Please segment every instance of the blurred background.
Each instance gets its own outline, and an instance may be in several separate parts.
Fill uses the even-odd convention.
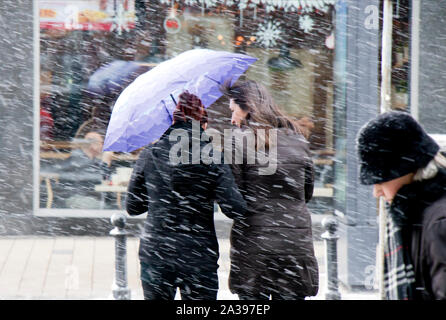
[[[375,264],[378,239],[377,204],[369,187],[359,185],[357,178],[357,161],[354,145],[356,133],[365,122],[380,112],[380,79],[383,0],[291,0],[287,1],[257,0],[52,0],[19,1],[3,0],[0,5],[0,50],[4,58],[1,66],[0,125],[3,130],[0,143],[0,236],[108,236],[111,214],[123,211],[128,180],[139,150],[131,153],[102,153],[102,144],[113,106],[121,91],[138,76],[179,53],[195,48],[205,48],[245,53],[259,59],[242,78],[260,81],[270,90],[279,106],[301,126],[310,144],[316,170],[315,194],[309,205],[313,219],[315,241],[320,241],[321,218],[334,215],[340,223],[339,258],[341,282],[348,287],[376,290]],[[412,113],[432,134],[441,139],[446,132],[446,113],[443,106],[445,77],[441,71],[445,63],[446,42],[443,36],[446,26],[442,21],[446,10],[446,3],[439,1],[394,0],[393,7],[391,108]],[[228,102],[223,97],[209,108],[210,126],[221,130],[231,126]],[[128,219],[128,228],[137,237],[144,217]],[[223,237],[231,224],[217,213],[216,227]]]

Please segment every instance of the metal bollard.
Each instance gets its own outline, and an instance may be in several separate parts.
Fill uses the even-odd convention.
[[[115,277],[112,288],[113,296],[115,300],[130,300],[131,293],[128,287],[127,280],[127,265],[126,242],[127,232],[123,229],[125,228],[126,218],[124,214],[120,213],[115,213],[111,218],[111,224],[116,227],[109,232],[111,236],[115,237]]]
[[[338,223],[336,219],[332,217],[327,217],[322,220],[322,226],[326,231],[320,236],[325,240],[326,248],[326,261],[327,283],[327,292],[325,296],[326,300],[340,300],[341,296],[338,287],[338,274],[337,251],[337,239],[340,237],[336,234]]]

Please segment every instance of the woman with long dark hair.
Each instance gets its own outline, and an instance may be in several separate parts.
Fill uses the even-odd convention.
[[[219,252],[214,223],[214,199],[218,202],[222,211],[230,218],[242,218],[245,211],[246,205],[238,190],[229,166],[221,164],[192,163],[191,158],[193,151],[192,145],[198,143],[200,155],[203,144],[202,140],[193,142],[195,135],[192,131],[197,130],[201,138],[207,123],[206,110],[198,97],[185,91],[180,95],[177,107],[173,115],[173,124],[160,139],[143,150],[135,166],[128,190],[127,211],[131,216],[148,212],[140,242],[139,255],[141,266],[141,278],[145,299],[174,299],[176,290],[179,287],[182,299],[197,299],[216,300],[218,288],[217,272]],[[172,159],[172,151],[177,144],[177,136],[187,139],[187,143],[182,144],[181,159],[185,150],[187,158],[185,162]]]
[[[237,82],[232,86],[225,84],[221,89],[230,100],[229,107],[232,113],[232,123],[240,128],[243,132],[250,131],[254,134],[255,141],[253,149],[236,141],[235,146],[236,153],[241,149],[244,155],[243,164],[233,163],[232,168],[239,188],[247,203],[248,218],[244,220],[235,219],[231,232],[231,266],[229,284],[232,293],[238,294],[241,299],[303,299],[308,296],[316,295],[318,290],[318,267],[314,252],[311,219],[306,203],[311,199],[313,191],[313,166],[309,151],[308,143],[301,133],[297,124],[283,113],[264,86],[254,81]],[[255,164],[246,160],[253,152],[256,156]],[[260,158],[269,159],[269,163],[259,163]]]

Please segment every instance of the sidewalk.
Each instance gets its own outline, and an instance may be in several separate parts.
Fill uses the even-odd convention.
[[[70,299],[79,300],[112,299],[111,287],[114,276],[114,239],[109,237],[6,237],[0,239],[0,299]],[[143,300],[139,277],[139,264],[137,252],[139,243],[138,238],[128,238],[127,244],[128,254],[128,280],[132,299]],[[219,269],[220,289],[218,295],[219,300],[239,299],[236,295],[231,294],[227,285],[229,269],[229,239],[220,239],[220,252]],[[324,299],[325,280],[324,243],[316,240],[315,245],[316,253],[320,268],[320,287],[319,294],[311,299]],[[378,299],[377,293],[352,293],[340,287],[342,299],[353,300]]]

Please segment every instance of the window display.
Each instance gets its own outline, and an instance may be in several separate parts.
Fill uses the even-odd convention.
[[[269,89],[277,103],[298,123],[310,142],[316,161],[322,168],[317,172],[319,189],[330,188],[331,156],[334,147],[333,124],[334,115],[333,98],[334,0],[304,1],[239,0],[182,1],[174,0],[144,1],[140,0],[84,0],[62,1],[39,0],[40,32],[40,209],[121,210],[127,183],[138,150],[130,154],[101,152],[103,141],[114,103],[122,90],[139,75],[163,61],[189,49],[202,48],[244,53],[259,59],[244,77],[261,82]],[[220,99],[209,108],[210,125],[220,129],[231,125],[226,103]]]

